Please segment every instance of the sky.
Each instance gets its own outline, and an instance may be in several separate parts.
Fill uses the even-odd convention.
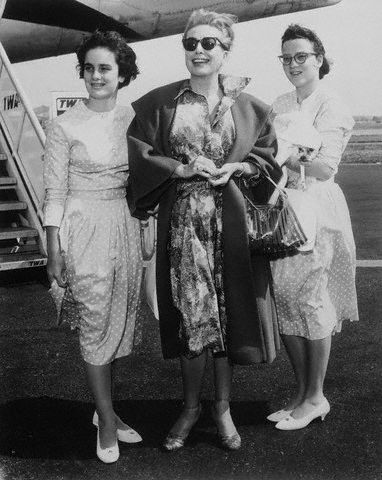
[[[286,78],[277,57],[280,53],[280,39],[283,32],[290,23],[299,23],[315,30],[323,42],[328,56],[333,62],[333,70],[324,81],[340,94],[347,103],[353,115],[382,115],[382,63],[381,59],[382,37],[382,0],[343,0],[339,4],[324,8],[235,24],[236,39],[229,59],[225,67],[225,73],[248,76],[253,78],[246,91],[270,104],[279,95],[293,88]],[[184,53],[180,42],[181,36],[177,35],[131,44],[137,56],[141,73],[132,84],[120,91],[118,101],[122,104],[127,104],[155,87],[187,77],[188,73],[184,65]],[[15,71],[34,107],[42,105],[50,105],[52,91],[86,92],[83,85],[76,72],[76,56],[72,54],[29,62],[15,65]]]

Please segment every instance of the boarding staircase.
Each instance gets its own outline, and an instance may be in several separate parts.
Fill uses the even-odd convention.
[[[46,248],[42,220],[43,180],[42,176],[43,154],[45,135],[14,72],[11,64],[3,47],[0,42],[0,271],[41,266],[46,265]]]

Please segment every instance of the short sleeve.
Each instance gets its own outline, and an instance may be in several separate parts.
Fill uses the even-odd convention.
[[[62,127],[57,121],[53,121],[48,125],[44,159],[44,186],[45,190],[44,209],[44,226],[60,226],[62,220],[68,188],[68,174],[70,154],[70,145]]]

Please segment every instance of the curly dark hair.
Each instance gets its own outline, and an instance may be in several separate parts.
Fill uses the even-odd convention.
[[[303,38],[311,42],[313,49],[316,54],[322,55],[323,59],[323,62],[319,70],[319,78],[321,79],[328,74],[330,70],[331,62],[327,59],[325,49],[320,39],[316,33],[312,30],[302,26],[298,24],[290,24],[282,36],[281,42],[282,46],[287,41]]]
[[[78,63],[77,68],[81,79],[84,75],[84,70],[85,58],[88,51],[100,47],[105,48],[114,53],[116,62],[118,66],[120,76],[124,78],[124,81],[118,84],[118,89],[127,86],[131,81],[135,79],[139,72],[136,62],[136,55],[123,36],[117,32],[113,31],[105,31],[97,30],[90,35],[85,37],[76,52]]]

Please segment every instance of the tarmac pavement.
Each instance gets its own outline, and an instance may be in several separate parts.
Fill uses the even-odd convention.
[[[117,362],[115,373],[115,398],[118,411],[124,419],[141,433],[145,442],[135,445],[121,445],[121,459],[114,465],[103,465],[95,456],[96,431],[91,424],[93,409],[91,398],[84,380],[84,373],[75,332],[54,325],[54,307],[43,281],[43,272],[7,273],[6,280],[0,276],[0,371],[2,388],[0,394],[0,478],[6,480],[107,480],[219,480],[223,479],[252,480],[380,480],[381,476],[381,336],[382,296],[377,294],[382,280],[382,268],[358,268],[357,282],[361,322],[344,325],[343,332],[334,337],[332,352],[326,383],[326,393],[332,408],[324,422],[316,421],[303,430],[281,433],[264,417],[279,406],[292,390],[292,373],[283,349],[273,364],[250,367],[235,367],[232,413],[244,444],[238,452],[226,452],[218,446],[210,412],[213,388],[210,368],[204,385],[203,400],[204,412],[184,449],[174,453],[161,451],[160,444],[181,409],[181,386],[178,362],[161,360],[157,321],[149,314],[143,326],[144,340],[133,355]]]
[[[178,361],[163,361],[160,350],[158,323],[149,313],[143,326],[143,342],[131,356],[115,362],[115,395],[117,409],[122,417],[142,434],[143,444],[121,445],[121,457],[115,465],[103,465],[95,456],[96,431],[91,422],[93,411],[92,400],[85,382],[76,333],[54,324],[54,306],[48,294],[43,270],[26,270],[22,272],[3,272],[0,277],[0,480],[325,480],[382,480],[381,394],[382,268],[374,268],[382,256],[382,224],[378,219],[382,197],[382,166],[348,166],[340,169],[338,178],[349,203],[357,245],[357,258],[366,261],[374,260],[372,268],[357,268],[357,282],[360,322],[343,325],[343,331],[334,337],[325,388],[332,409],[324,422],[316,421],[300,431],[280,432],[265,418],[268,414],[278,408],[291,393],[293,376],[283,348],[272,365],[235,368],[232,402],[232,414],[242,438],[242,448],[236,452],[227,452],[219,448],[210,414],[213,386],[211,367],[205,380],[203,395],[204,411],[185,448],[179,452],[169,453],[160,450],[161,443],[181,409],[181,385]]]

